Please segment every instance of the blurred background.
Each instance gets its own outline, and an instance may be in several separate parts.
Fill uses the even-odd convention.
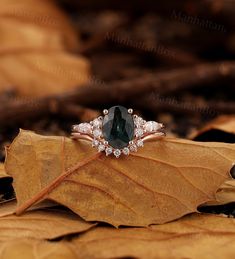
[[[157,120],[166,124],[168,136],[190,138],[198,140],[234,142],[235,130],[234,116],[235,112],[235,2],[231,0],[207,0],[195,1],[191,0],[155,1],[151,0],[139,1],[126,1],[88,0],[84,1],[68,0],[55,1],[51,0],[0,0],[0,155],[0,162],[5,160],[4,146],[8,145],[18,133],[19,128],[32,130],[45,135],[69,135],[71,124],[92,120],[105,108],[118,104],[135,109],[136,113],[142,114],[147,119]],[[222,128],[215,126],[222,123]]]

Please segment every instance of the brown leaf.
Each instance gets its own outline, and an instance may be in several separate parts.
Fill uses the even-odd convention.
[[[96,227],[86,233],[72,242],[79,252],[80,258],[103,258],[154,258],[166,259],[173,258],[201,258],[205,259],[218,258],[222,258],[231,259],[235,257],[235,219],[221,217],[213,215],[198,215],[194,214],[174,222],[161,225],[153,226],[147,229],[141,228],[132,228],[116,229],[108,227]]]
[[[235,116],[233,115],[222,115],[209,123],[203,128],[197,132],[193,133],[190,137],[192,139],[200,141],[215,141],[231,143],[235,143]]]
[[[11,199],[13,200],[2,202],[4,203],[0,203],[0,217],[3,217],[15,214],[15,211],[17,207],[17,204],[16,199]],[[58,204],[52,201],[46,200],[41,202],[40,202],[31,207],[30,207],[28,211],[31,211],[48,208],[55,207],[57,206],[58,208]]]
[[[7,173],[5,171],[4,164],[2,163],[0,163],[0,180],[2,178],[9,177],[11,176],[7,175]]]
[[[0,203],[0,217],[2,217],[14,214],[17,204],[15,199],[13,199],[13,200]]]
[[[91,228],[96,225],[84,221],[74,213],[60,209],[50,208],[38,209],[31,211],[27,212],[20,217],[12,214],[12,210],[14,207],[14,202],[10,202],[9,204],[7,203],[0,206],[0,240],[7,240],[19,238],[25,238],[48,239],[53,239],[67,235],[72,234],[83,232]]]
[[[0,54],[6,54],[6,52],[12,52],[38,49],[46,50],[53,49],[67,49],[76,50],[79,48],[79,44],[77,32],[75,31],[69,21],[68,17],[59,9],[54,1],[21,0],[20,2],[15,0],[2,0],[0,3],[0,32],[1,30],[0,39],[1,39]],[[34,8],[36,4],[38,8]]]
[[[152,259],[186,258],[195,259],[199,258],[208,259],[219,259],[224,258],[229,259],[233,259],[235,255],[234,247],[235,245],[235,219],[221,217],[213,215],[198,215],[194,214],[174,222],[162,225],[153,226],[146,229],[142,228],[132,228],[116,229],[109,227],[95,227],[70,242],[47,242],[39,240],[30,239],[18,239],[11,241],[0,243],[0,259],[15,259],[19,253],[24,255],[24,259],[50,258],[63,259],[76,258],[80,259],[113,258],[147,258]]]
[[[12,85],[16,86],[18,94],[25,96],[42,96],[55,94],[64,92],[77,87],[81,84],[83,84],[89,80],[89,64],[86,59],[63,52],[41,52],[27,52],[15,54],[12,54],[0,57],[0,74],[6,75]]]
[[[75,258],[79,259],[78,253],[74,246],[72,250],[70,245],[66,242],[48,242],[40,240],[30,239],[18,239],[10,241],[0,243],[0,259],[14,259],[18,258],[27,259],[64,259],[75,259]]]
[[[235,181],[234,179],[232,180],[228,180],[223,184],[222,185],[217,192],[216,195],[217,198],[215,202],[210,202],[206,205],[221,205],[233,202],[235,201]]]
[[[44,96],[61,93],[77,87],[84,84],[89,81],[90,69],[88,60],[78,55],[68,53],[69,50],[78,50],[79,44],[77,33],[70,24],[68,17],[59,9],[54,1],[24,0],[20,2],[15,0],[5,0],[0,3],[0,29],[1,33],[0,37],[1,41],[0,52],[0,93],[14,88],[19,95],[26,96]]]
[[[38,201],[47,198],[55,201],[68,207],[83,218],[89,221],[104,221],[116,226],[122,225],[137,226],[145,226],[156,223],[164,223],[178,218],[188,213],[197,211],[197,207],[206,202],[215,200],[215,194],[223,182],[231,178],[229,172],[235,157],[235,145],[219,143],[202,143],[179,139],[172,139],[166,138],[161,141],[146,143],[145,147],[137,153],[118,159],[107,157],[102,153],[98,153],[85,141],[76,141],[66,138],[41,136],[29,131],[22,131],[7,150],[6,171],[15,179],[13,183],[19,206],[17,210],[18,215]]]

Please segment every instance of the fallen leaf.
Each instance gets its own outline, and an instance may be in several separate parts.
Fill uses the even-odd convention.
[[[2,163],[0,163],[0,180],[2,178],[9,177],[11,176],[7,175],[7,173],[5,171],[4,164]]]
[[[15,89],[16,94],[20,96],[38,97],[59,94],[78,87],[88,82],[90,78],[90,66],[88,60],[81,56],[70,53],[71,50],[79,51],[79,41],[77,33],[73,28],[69,21],[68,17],[58,8],[55,1],[47,1],[27,0],[20,1],[12,0],[3,0],[0,4],[0,38],[1,42],[0,51],[0,92]]]
[[[0,203],[0,217],[2,217],[14,214],[17,204],[16,200],[14,199],[10,201],[7,201]]]
[[[47,50],[54,49],[52,50],[58,49],[79,50],[79,43],[78,34],[74,29],[67,16],[61,11],[53,0],[48,1],[26,0],[19,1],[13,0],[2,0],[0,3],[0,32],[1,30],[0,39],[1,39],[0,54],[6,54],[6,52],[12,52],[38,49]],[[34,8],[36,4],[38,8]]]
[[[66,242],[48,242],[40,240],[30,239],[18,239],[10,241],[0,243],[0,259],[14,259],[18,258],[29,259],[66,259],[75,259],[75,258],[79,259],[78,253],[74,246],[72,250],[70,245]]]
[[[87,232],[80,237],[72,241],[74,245],[79,253],[80,258],[103,258],[154,258],[164,259],[175,258],[188,258],[192,259],[201,258],[207,259],[216,258],[234,259],[235,255],[235,219],[221,217],[214,215],[194,215],[183,218],[174,222],[161,225],[153,226],[147,229],[141,228],[130,228],[116,229],[109,227],[97,227]]]
[[[0,217],[4,217],[6,216],[13,215],[14,214],[17,207],[17,204],[16,199],[13,199],[0,203]],[[45,200],[45,201],[40,202],[31,207],[30,207],[28,211],[31,211],[41,209],[49,208],[58,206],[58,204],[52,201]]]
[[[229,259],[233,259],[235,255],[234,247],[235,243],[235,219],[221,217],[213,215],[198,215],[194,214],[183,218],[174,222],[147,228],[125,228],[117,229],[110,227],[95,227],[69,242],[64,241],[56,242],[51,242],[32,239],[18,239],[0,243],[0,259],[15,259],[19,254],[23,254],[25,259],[49,258],[64,259],[75,258],[79,259],[114,258],[157,258],[161,259],[178,258],[186,258],[195,259],[199,258],[208,259],[219,259],[224,258]]]
[[[86,231],[96,225],[91,223],[86,222],[79,217],[75,214],[71,212],[60,209],[51,208],[37,209],[25,213],[20,217],[13,215],[10,211],[13,207],[15,203],[11,203],[11,207],[7,204],[5,204],[0,206],[0,215],[2,215],[0,218],[0,241],[21,238],[49,239],[53,239],[67,235],[72,234],[78,233]],[[9,210],[7,215],[7,209]]]
[[[197,211],[198,206],[215,199],[216,192],[225,181],[231,178],[229,172],[235,157],[235,145],[219,143],[202,143],[186,140],[165,138],[164,140],[146,143],[144,148],[129,156],[116,159],[112,157],[107,157],[102,153],[97,153],[87,141],[76,141],[63,137],[55,137],[41,136],[29,131],[22,131],[7,150],[6,172],[14,178],[13,184],[18,202],[16,213],[20,214],[39,200],[50,199],[66,206],[88,221],[101,221],[109,223],[115,226],[123,225],[134,226],[146,226],[152,224],[161,224],[181,217],[186,214]]]
[[[217,192],[216,196],[217,198],[215,202],[211,202],[206,205],[221,205],[233,202],[235,202],[235,181],[234,179],[232,180],[228,180],[221,186]]]
[[[89,79],[89,64],[85,58],[80,57],[64,52],[36,52],[27,52],[0,56],[0,78],[2,73],[11,79],[9,80],[10,84],[16,86],[17,92],[19,95],[26,96],[41,96],[58,94],[77,87],[82,84],[85,84]]]
[[[235,116],[233,115],[222,115],[209,123],[203,128],[195,133],[191,134],[190,138],[194,140],[203,141],[215,141],[231,143],[235,143]]]

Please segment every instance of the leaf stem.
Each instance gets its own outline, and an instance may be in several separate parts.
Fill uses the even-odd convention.
[[[30,199],[17,208],[16,207],[15,213],[16,215],[20,215],[32,205],[42,199],[55,188],[66,178],[70,175],[75,171],[81,168],[91,162],[95,160],[101,156],[101,153],[96,153],[96,154],[81,161],[71,168],[66,171],[60,175],[53,181],[52,181],[50,185],[47,186],[34,196]]]

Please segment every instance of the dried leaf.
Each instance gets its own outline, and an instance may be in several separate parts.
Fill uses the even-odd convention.
[[[13,200],[2,202],[4,203],[0,203],[0,217],[4,217],[6,216],[13,215],[14,214],[17,207],[17,204],[16,199],[11,199]],[[28,211],[31,211],[48,208],[55,207],[57,206],[58,208],[58,204],[52,201],[45,200],[45,201],[40,202],[31,207],[30,208]]]
[[[189,137],[192,139],[202,141],[215,141],[231,143],[235,143],[235,116],[233,115],[224,115],[217,118],[208,124],[203,128]]]
[[[217,199],[216,198],[216,202],[211,202],[206,205],[221,205],[233,202],[235,202],[235,180],[233,179],[234,180],[229,180],[224,183],[219,189],[216,195]]]
[[[39,240],[31,239],[18,239],[10,241],[0,243],[0,259],[14,259],[18,258],[29,259],[66,259],[71,259],[80,258],[77,254],[76,248],[71,249],[71,247],[68,243],[64,242],[48,242]]]
[[[116,226],[122,225],[141,226],[157,223],[164,223],[179,218],[185,214],[197,211],[197,207],[206,202],[215,200],[215,194],[223,182],[231,178],[229,172],[235,157],[235,145],[219,143],[202,143],[185,140],[167,138],[161,141],[146,143],[145,147],[137,153],[118,159],[107,157],[102,153],[98,153],[85,141],[74,141],[67,138],[41,136],[29,131],[22,131],[7,150],[6,171],[15,179],[13,183],[18,202],[17,214],[21,213],[39,200],[50,199],[66,206],[86,220],[91,221],[103,221]]]
[[[43,96],[61,93],[85,83],[89,80],[89,64],[86,59],[63,52],[29,52],[5,55],[0,58],[0,75],[7,75],[7,78],[10,78],[10,84],[16,86],[18,94],[26,96]]]
[[[27,0],[20,1],[12,0],[5,0],[0,2],[0,37],[1,41],[0,52],[0,93],[13,88],[19,95],[36,97],[57,94],[73,89],[86,83],[89,81],[90,69],[88,60],[78,55],[68,53],[69,50],[78,50],[79,44],[76,31],[72,27],[67,16],[59,9],[54,1],[47,1]]]
[[[18,239],[11,241],[0,243],[0,259],[15,259],[20,254],[24,254],[24,259],[50,258],[62,259],[77,258],[82,259],[109,258],[157,258],[161,259],[178,258],[188,258],[221,259],[219,258],[233,259],[235,255],[234,247],[235,245],[235,219],[221,217],[213,215],[198,215],[194,214],[174,222],[162,225],[154,226],[147,229],[141,228],[132,228],[116,229],[109,227],[96,227],[86,232],[71,242],[48,242],[31,239]]]
[[[17,204],[15,199],[14,199],[10,201],[7,201],[0,203],[0,217],[8,216],[9,215],[13,215],[16,208]]]
[[[159,258],[163,259],[174,258],[202,258],[206,259],[217,258],[235,258],[235,252],[234,248],[235,244],[235,219],[221,217],[213,215],[198,215],[194,214],[174,222],[162,225],[154,226],[147,229],[135,228],[116,229],[108,227],[97,227],[86,233],[72,242],[79,252],[80,258],[131,258]]]
[[[71,212],[62,210],[62,209],[49,208],[42,210],[39,209],[27,212],[20,217],[12,214],[10,210],[14,207],[14,203],[12,202],[10,207],[7,202],[6,204],[0,206],[0,215],[2,215],[0,218],[0,241],[21,238],[49,239],[61,237],[66,235],[78,233],[83,232],[96,225],[91,223],[86,222],[79,217],[75,214]]]
[[[2,163],[0,163],[0,180],[2,178],[9,177],[11,176],[7,175],[7,173],[5,171],[4,164]]]
[[[59,9],[54,1],[21,0],[20,2],[15,0],[2,0],[0,3],[0,30],[1,32],[0,37],[1,43],[0,50],[0,54],[7,54],[4,52],[12,52],[38,49],[46,50],[53,49],[67,49],[76,50],[79,48],[79,44],[77,32],[75,31],[69,21],[68,17]],[[36,4],[38,8],[34,8]]]

